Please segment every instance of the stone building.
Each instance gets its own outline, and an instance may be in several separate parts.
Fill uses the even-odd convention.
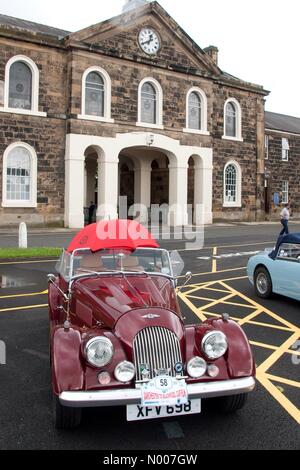
[[[290,202],[293,216],[299,218],[300,216],[300,118],[284,115],[276,113],[266,112],[265,115],[265,207],[267,218],[279,217],[281,210],[282,204]]]
[[[119,209],[119,195],[127,196],[129,204],[170,204],[169,221],[175,225],[193,221],[187,212],[187,203],[194,205],[193,222],[210,224],[213,220],[261,220],[265,218],[264,102],[268,92],[261,87],[238,79],[221,70],[218,65],[218,49],[212,46],[201,49],[180,27],[157,2],[148,3],[144,0],[128,0],[121,15],[73,33],[26,21],[0,15],[0,225],[10,225],[25,220],[33,225],[58,224],[74,228],[82,227],[85,221],[84,210],[94,200],[97,205],[97,218],[116,217]]]

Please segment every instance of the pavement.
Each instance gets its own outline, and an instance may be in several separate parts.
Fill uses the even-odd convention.
[[[254,449],[299,449],[300,437],[300,368],[300,351],[292,349],[295,342],[300,339],[300,325],[299,302],[278,296],[265,300],[257,298],[246,276],[247,260],[252,253],[273,246],[279,229],[278,224],[226,227],[210,227],[205,229],[205,243],[203,249],[194,248],[186,249],[185,245],[175,240],[163,241],[162,245],[172,250],[180,245],[180,252],[185,264],[185,271],[192,271],[194,275],[188,286],[184,287],[179,294],[181,307],[187,324],[200,322],[207,318],[214,318],[225,312],[241,324],[251,343],[257,367],[257,388],[249,397],[247,406],[235,414],[227,416],[221,415],[204,401],[202,413],[198,415],[151,421],[127,423],[125,408],[85,410],[82,426],[73,432],[56,431],[52,423],[50,377],[48,353],[47,285],[46,274],[54,271],[55,262],[51,260],[42,261],[0,262],[0,339],[6,343],[7,364],[0,366],[0,414],[1,420],[0,449],[42,449],[151,450]],[[34,247],[41,243],[51,246],[66,246],[73,233],[45,233],[28,238]],[[9,236],[4,240],[1,233],[0,245],[10,242]],[[295,224],[292,231],[300,231],[300,225]]]

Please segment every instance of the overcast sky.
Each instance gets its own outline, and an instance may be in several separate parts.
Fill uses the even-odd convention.
[[[209,45],[216,45],[219,49],[219,64],[220,68],[247,81],[262,85],[271,92],[266,105],[267,110],[300,117],[300,95],[299,78],[300,74],[299,35],[300,1],[296,0],[212,0],[208,1],[194,0],[160,0],[159,2],[190,36],[203,48]],[[124,0],[86,0],[82,3],[71,0],[0,0],[0,13],[41,23],[72,31],[78,30],[121,13]]]

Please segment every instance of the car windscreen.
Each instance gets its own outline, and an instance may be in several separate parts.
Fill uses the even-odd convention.
[[[168,252],[160,249],[144,249],[140,248],[132,251],[122,249],[102,250],[94,253],[89,250],[76,250],[73,254],[73,269],[72,276],[76,276],[91,273],[120,272],[136,272],[159,273],[171,276],[172,274]]]

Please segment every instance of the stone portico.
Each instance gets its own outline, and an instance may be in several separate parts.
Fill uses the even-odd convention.
[[[93,187],[93,171],[87,172],[86,165],[87,148],[96,155],[95,164],[98,185],[97,220],[105,218],[112,219],[118,217],[118,212],[120,189],[120,157],[126,148],[126,155],[130,155],[134,163],[134,205],[144,205],[149,210],[151,203],[151,182],[152,162],[156,160],[158,153],[167,156],[168,166],[169,186],[168,203],[170,208],[169,221],[171,225],[186,225],[188,221],[187,205],[188,201],[188,175],[189,161],[192,156],[194,167],[194,208],[199,208],[195,212],[193,222],[197,224],[210,224],[212,220],[212,169],[213,154],[212,149],[208,148],[180,145],[179,141],[160,134],[145,132],[133,132],[131,133],[117,134],[115,138],[71,134],[67,134],[65,164],[66,185],[65,190],[65,225],[71,228],[79,228],[84,226],[84,213],[83,209],[90,200],[94,200],[93,194],[89,188]]]

